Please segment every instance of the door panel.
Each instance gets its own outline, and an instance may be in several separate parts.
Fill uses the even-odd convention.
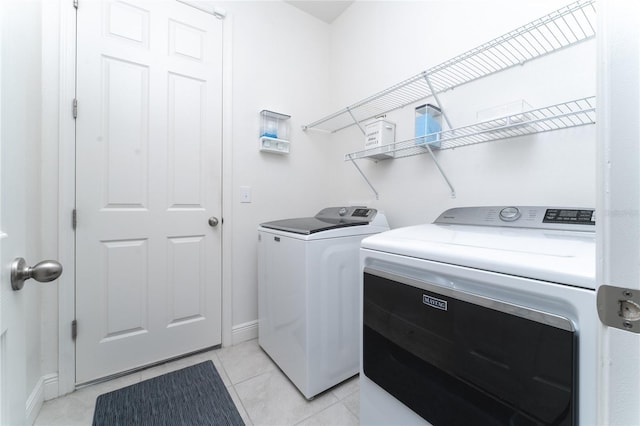
[[[134,1],[104,2],[86,0],[78,10],[77,200],[78,224],[76,235],[77,254],[76,315],[78,323],[76,382],[82,383],[216,345],[221,344],[221,229],[208,226],[208,217],[220,215],[221,161],[221,101],[222,23],[215,17],[175,1]]]
[[[103,340],[108,340],[142,332],[148,330],[146,302],[148,298],[148,246],[146,240],[136,241],[108,241],[102,243],[103,253],[102,264],[104,268],[101,276],[105,280],[98,286],[106,291],[104,309],[101,313],[104,317],[106,328]]]
[[[148,175],[149,117],[149,68],[140,64],[134,64],[114,58],[102,58],[103,83],[102,104],[103,135],[101,140],[106,158],[102,191],[106,196],[103,208],[148,208]]]
[[[170,289],[169,322],[169,326],[177,326],[190,322],[206,320],[206,306],[202,303],[205,299],[206,291],[206,260],[205,256],[206,250],[204,236],[196,237],[172,238],[168,239],[168,251],[169,255],[168,266]],[[184,284],[177,285],[180,281]]]
[[[201,150],[205,144],[203,132],[206,94],[206,82],[196,79],[175,74],[169,74],[169,96],[168,139],[170,153],[169,164],[169,208],[203,208],[205,192],[203,171],[205,165],[201,164],[203,156]]]

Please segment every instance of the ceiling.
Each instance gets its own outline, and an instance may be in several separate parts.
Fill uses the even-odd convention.
[[[290,1],[285,0],[285,2],[327,23],[331,23],[352,4],[354,0],[349,1],[345,0],[334,1],[314,0]]]

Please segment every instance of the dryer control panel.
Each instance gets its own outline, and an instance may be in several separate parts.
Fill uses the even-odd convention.
[[[492,226],[526,228],[549,229],[595,232],[595,210],[587,208],[567,208],[532,206],[488,206],[486,207],[466,207],[449,209],[440,215],[433,223],[444,224]]]
[[[569,223],[589,225],[595,225],[595,211],[587,209],[547,209],[543,221],[545,223]]]

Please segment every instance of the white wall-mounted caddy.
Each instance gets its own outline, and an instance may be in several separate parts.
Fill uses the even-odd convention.
[[[261,116],[260,139],[259,137],[260,147],[260,151],[281,154],[289,154],[290,149],[289,134],[289,120],[291,116],[267,110],[260,111]]]

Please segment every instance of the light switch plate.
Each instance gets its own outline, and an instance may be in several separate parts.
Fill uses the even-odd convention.
[[[249,186],[240,186],[240,202],[243,203],[251,203],[251,187]]]

